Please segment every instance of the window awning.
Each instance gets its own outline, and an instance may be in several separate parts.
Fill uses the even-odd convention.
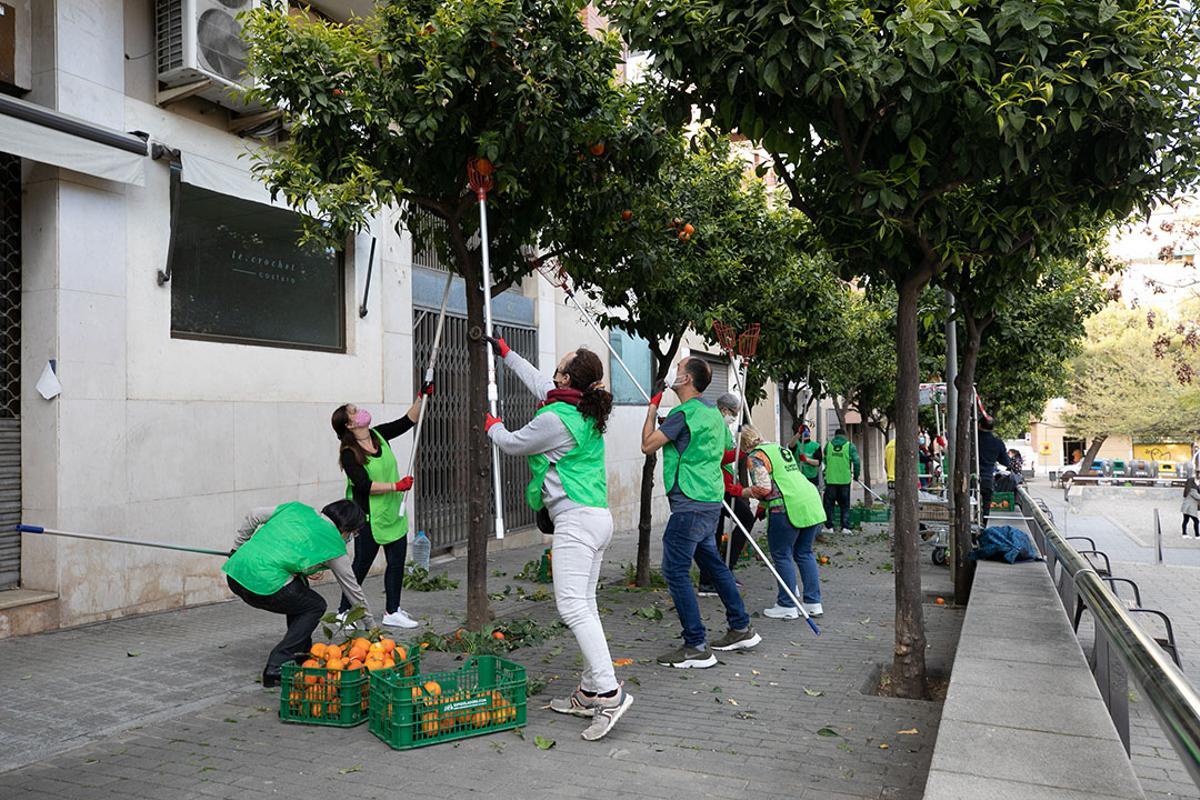
[[[106,128],[41,106],[0,94],[0,150],[20,157],[109,180],[144,186],[144,163],[148,154],[148,143],[139,136]]]

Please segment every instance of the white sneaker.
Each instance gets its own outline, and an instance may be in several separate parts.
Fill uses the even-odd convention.
[[[821,603],[804,603],[803,605],[805,610],[810,617],[818,617],[823,616],[823,609]]]
[[[397,612],[387,613],[383,616],[382,622],[383,626],[390,627],[408,628],[408,629],[420,627],[420,623],[412,618],[402,609],[397,609]]]
[[[800,615],[798,610],[794,607],[785,607],[777,605],[766,609],[762,612],[765,617],[776,619],[797,619]]]

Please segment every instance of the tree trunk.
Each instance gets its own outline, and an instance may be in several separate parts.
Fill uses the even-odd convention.
[[[842,430],[847,431],[847,436],[849,439],[847,425],[845,421],[845,406],[835,394],[830,399],[837,418],[839,426]],[[832,439],[832,434],[827,432],[827,439]]]
[[[639,512],[638,539],[636,571],[636,585],[642,588],[648,588],[650,584],[650,537],[652,522],[652,502],[655,466],[657,459],[656,454],[649,454],[645,459],[643,466]],[[650,389],[651,395],[659,383],[664,380],[670,368],[670,362],[678,351],[683,336],[682,332],[674,335],[665,353],[661,353],[653,347],[654,377]]]
[[[1090,474],[1091,466],[1099,450],[1108,437],[1108,434],[1100,434],[1094,438],[1083,457],[1078,470],[1077,477],[1085,477]]]
[[[470,418],[467,453],[468,471],[467,494],[468,500],[467,629],[478,631],[491,620],[487,588],[487,551],[492,519],[491,444],[483,425],[487,405],[487,358],[493,357],[484,336],[484,300],[480,265],[475,255],[468,251],[455,222],[450,222],[452,238],[464,278],[467,310],[469,356],[469,386],[468,411]]]
[[[894,657],[891,673],[895,696],[919,700],[926,694],[926,638],[924,629],[917,522],[917,467],[918,389],[919,375],[917,317],[919,296],[925,282],[911,278],[898,285],[898,298],[896,343],[898,368],[895,407],[897,432],[895,518],[894,522],[895,634]]]
[[[645,455],[642,474],[639,515],[636,572],[636,585],[645,589],[650,586],[650,538],[652,523],[652,501],[654,482],[654,473],[657,460],[656,454]]]
[[[957,423],[954,442],[950,443],[954,450],[954,474],[950,477],[953,496],[953,509],[952,534],[954,538],[955,568],[954,578],[956,603],[962,607],[968,602],[974,571],[974,562],[968,560],[967,555],[973,547],[971,536],[973,515],[969,498],[970,478],[974,470],[974,465],[971,418],[974,399],[973,384],[978,362],[982,330],[968,321],[967,328],[968,334],[967,341],[959,343],[960,364],[955,381],[957,392]]]
[[[863,421],[861,428],[862,433],[861,440],[862,444],[860,458],[862,466],[862,481],[865,487],[872,488],[870,433],[870,426],[866,421],[866,416],[860,411],[860,415]],[[873,506],[873,496],[870,491],[864,488],[864,506]]]

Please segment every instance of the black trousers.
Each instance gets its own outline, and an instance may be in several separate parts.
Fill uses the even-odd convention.
[[[989,515],[994,488],[994,484],[980,482],[980,501],[982,512],[982,522],[981,527],[986,528]]]
[[[1200,518],[1186,513],[1183,515],[1182,528],[1182,535],[1187,536],[1187,528],[1189,520],[1193,523],[1194,536],[1200,537]]]
[[[838,531],[850,528],[849,513],[851,502],[851,484],[834,484],[826,483],[824,494],[824,504],[826,519],[824,527],[827,529],[836,527]],[[839,510],[840,516],[835,518],[834,513],[835,505]]]
[[[747,531],[752,531],[755,521],[754,513],[748,501],[743,497],[732,498],[727,494],[725,499],[730,501],[738,520],[740,521]],[[731,548],[727,564],[731,570],[735,567],[743,549],[747,545],[746,536],[738,525],[730,523]],[[725,550],[720,541],[730,515],[722,508],[721,516],[714,534],[719,554],[724,558]],[[700,586],[714,586],[711,577],[703,568],[700,574]]]
[[[252,607],[285,615],[287,623],[287,630],[284,636],[268,656],[264,674],[279,675],[282,664],[292,659],[296,654],[308,651],[312,645],[312,635],[327,607],[325,599],[309,587],[306,578],[298,576],[272,595],[259,595],[247,589],[231,577],[226,577],[230,589]]]
[[[379,550],[383,549],[386,560],[384,579],[386,613],[394,613],[400,606],[400,600],[403,587],[404,567],[407,555],[408,535],[396,541],[385,545],[378,544],[374,539],[368,525],[355,537],[355,551],[353,561],[353,572],[356,580],[361,586],[378,554]],[[343,595],[339,605],[339,611],[347,611],[350,607],[350,600]]]

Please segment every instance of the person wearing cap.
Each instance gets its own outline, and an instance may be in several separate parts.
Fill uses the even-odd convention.
[[[768,545],[773,564],[786,585],[796,587],[797,567],[803,588],[802,601],[805,611],[812,617],[823,615],[817,562],[812,547],[825,519],[825,512],[821,497],[815,486],[805,477],[792,452],[772,442],[764,442],[758,432],[748,427],[741,432],[741,443],[751,480],[748,490],[766,511],[768,522]],[[788,594],[780,585],[775,605],[763,611],[765,617],[777,619],[797,619],[801,614]]]
[[[729,518],[728,511],[723,508],[714,536],[719,554],[726,556],[726,549],[722,541],[726,535],[732,537],[727,559],[727,566],[733,571],[746,544],[746,536],[743,529],[747,532],[752,531],[755,520],[754,512],[749,503],[742,495],[740,483],[745,483],[744,467],[734,465],[735,452],[727,450],[722,468],[722,476],[725,486],[725,500],[734,510],[739,525],[735,523],[730,524],[728,535],[726,531],[726,522]],[[717,408],[725,420],[727,426],[736,431],[741,403],[738,395],[727,391],[717,399]],[[701,597],[717,597],[717,591],[708,570],[700,569],[698,593]],[[738,475],[739,469],[744,475]]]
[[[376,625],[360,585],[356,579],[346,545],[367,523],[366,515],[353,501],[344,499],[326,505],[320,512],[305,504],[296,502],[254,509],[240,527],[229,557],[222,567],[230,590],[250,606],[286,616],[287,628],[285,635],[271,651],[262,675],[262,686],[268,688],[280,685],[282,665],[312,647],[312,635],[327,607],[325,599],[309,587],[308,578],[326,569],[331,570],[344,595],[366,612],[361,620],[370,629]]]

